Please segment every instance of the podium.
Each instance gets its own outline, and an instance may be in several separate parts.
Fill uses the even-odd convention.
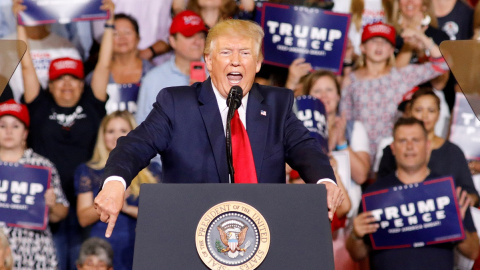
[[[248,184],[143,184],[141,188],[134,255],[134,269],[265,269],[334,269],[332,239],[326,199],[326,190],[324,185]],[[243,216],[247,221],[239,220]],[[246,240],[249,236],[253,240]]]

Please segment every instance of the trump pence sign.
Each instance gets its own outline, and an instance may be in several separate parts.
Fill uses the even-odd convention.
[[[370,211],[380,226],[376,232],[370,235],[373,249],[384,249],[414,247],[461,240],[465,237],[455,193],[454,183],[451,177],[428,180],[418,183],[398,186],[367,193],[362,196],[363,211]]]

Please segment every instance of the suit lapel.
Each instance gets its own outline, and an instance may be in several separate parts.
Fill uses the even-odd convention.
[[[265,150],[267,143],[267,130],[269,122],[269,115],[268,113],[269,109],[268,105],[262,103],[263,99],[262,95],[258,89],[258,84],[253,84],[252,88],[249,95],[246,116],[247,127],[247,131],[251,146],[254,159],[257,176],[260,175],[260,170],[261,168]]]
[[[220,181],[227,183],[228,181],[228,170],[226,158],[226,141],[222,122],[216,98],[211,85],[211,80],[210,78],[198,86],[198,99],[200,104],[199,108],[209,139],[210,144],[213,152],[218,174]]]

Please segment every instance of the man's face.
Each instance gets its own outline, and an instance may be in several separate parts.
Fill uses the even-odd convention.
[[[394,155],[397,163],[397,167],[405,170],[414,171],[420,168],[428,163],[428,157],[430,149],[430,144],[422,128],[418,123],[413,125],[407,125],[399,126],[395,132],[394,137],[394,141],[391,145],[392,152]]]
[[[180,33],[176,33],[175,36],[170,36],[169,39],[170,44],[175,51],[175,56],[181,61],[200,61],[202,56],[203,56],[203,52],[205,44],[205,37],[206,37],[204,32],[199,32],[189,37],[185,36]]]
[[[213,83],[223,97],[227,97],[231,87],[236,85],[241,87],[245,96],[250,90],[255,78],[255,74],[260,70],[261,65],[261,61],[258,57],[257,47],[253,39],[248,37],[230,35],[228,36],[222,36],[215,40],[213,42],[210,54],[205,55],[206,65]]]

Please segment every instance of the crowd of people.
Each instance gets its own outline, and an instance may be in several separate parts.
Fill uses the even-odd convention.
[[[475,262],[479,252],[479,241],[469,208],[479,206],[479,196],[472,179],[471,167],[476,163],[468,161],[460,148],[448,140],[456,92],[461,91],[439,50],[439,43],[445,40],[477,39],[480,34],[480,5],[474,0],[273,0],[268,2],[316,7],[352,15],[341,76],[325,70],[312,70],[312,65],[301,58],[295,59],[288,69],[263,64],[255,79],[255,83],[288,88],[297,96],[308,95],[322,101],[326,111],[329,153],[339,151],[348,152],[349,160],[347,165],[330,157],[338,185],[346,198],[338,209],[332,223],[333,246],[336,269],[450,269],[480,269]],[[17,25],[17,16],[27,8],[21,0],[0,0],[0,38],[24,40],[29,48],[0,98],[0,162],[49,167],[52,173],[51,187],[45,192],[45,203],[48,208],[48,226],[43,230],[4,226],[0,234],[0,269],[88,269],[93,266],[103,269],[132,269],[139,190],[140,184],[162,182],[162,163],[159,156],[152,158],[150,165],[137,175],[126,192],[124,203],[112,236],[103,240],[107,224],[103,223],[94,208],[94,198],[99,192],[106,162],[119,137],[124,136],[148,118],[159,92],[166,87],[191,85],[199,80],[190,76],[192,63],[205,63],[204,52],[211,51],[210,44],[206,44],[208,30],[228,18],[254,20],[259,7],[267,1],[251,0],[102,0],[101,9],[112,14],[108,20],[32,26]],[[369,235],[379,227],[371,213],[363,211],[361,203],[362,193],[403,184],[424,182],[445,175],[453,175],[466,237],[462,241],[424,247],[383,251],[373,250]],[[293,174],[286,165],[287,182],[302,182],[298,174]],[[338,167],[349,167],[350,179],[341,179]],[[454,255],[466,258],[462,265],[454,259]],[[206,68],[201,70],[207,79],[210,75]],[[413,161],[408,159],[409,154],[416,157]]]

